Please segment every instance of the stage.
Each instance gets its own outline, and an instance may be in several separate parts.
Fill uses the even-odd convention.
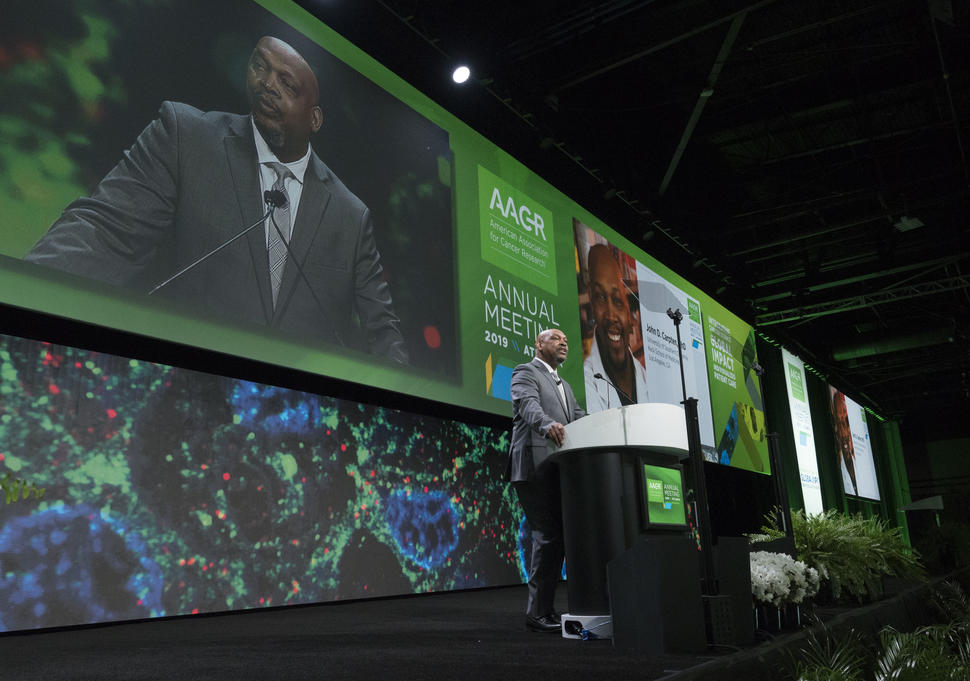
[[[720,647],[699,655],[648,655],[616,650],[608,640],[582,641],[526,630],[524,623],[525,586],[488,589],[136,622],[0,636],[0,679],[14,681],[164,681],[317,680],[512,680],[587,681],[594,678],[678,681],[743,679],[747,681],[783,678],[776,671],[804,641],[805,630],[787,634],[742,650]],[[823,618],[833,630],[845,626],[868,630],[887,624],[904,626],[925,608],[927,586],[920,586],[870,606],[828,612]],[[557,605],[565,611],[565,585],[561,585]]]

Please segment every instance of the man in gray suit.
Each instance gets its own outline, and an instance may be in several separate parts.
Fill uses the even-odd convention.
[[[567,358],[568,346],[565,334],[558,329],[549,329],[537,334],[535,357],[531,362],[519,365],[512,371],[511,394],[513,405],[513,428],[506,477],[512,482],[532,531],[532,550],[529,571],[526,626],[532,630],[554,632],[560,630],[560,622],[553,606],[556,587],[560,578],[564,554],[560,481],[558,464],[546,461],[537,469],[533,463],[536,450],[545,450],[549,440],[561,445],[565,436],[564,425],[585,415],[585,411],[579,406],[569,385],[558,376],[557,369]]]
[[[147,127],[91,196],[73,202],[24,259],[118,285],[148,289],[146,277],[173,274],[231,239],[246,225],[260,225],[162,288],[159,292],[193,306],[201,312],[272,327],[305,338],[351,346],[359,333],[370,352],[407,364],[408,357],[380,262],[369,208],[345,187],[313,151],[308,140],[323,124],[317,79],[308,64],[294,48],[275,37],[260,38],[248,62],[246,82],[251,116],[202,111],[182,103],[163,102],[158,118]],[[265,191],[283,190],[288,203],[260,226]]]

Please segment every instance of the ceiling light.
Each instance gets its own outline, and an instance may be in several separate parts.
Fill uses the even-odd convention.
[[[466,82],[469,78],[471,74],[470,68],[465,65],[459,65],[453,72],[452,77],[455,83],[460,84]]]

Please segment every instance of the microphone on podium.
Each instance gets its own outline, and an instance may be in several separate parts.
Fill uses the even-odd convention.
[[[594,378],[605,381],[607,383],[617,391],[617,393],[629,403],[632,404],[636,402],[625,392],[619,388],[612,382],[608,379],[602,375],[603,374],[598,372],[592,375]]]
[[[272,208],[285,208],[288,203],[287,195],[281,190],[272,189],[264,191],[264,202]]]

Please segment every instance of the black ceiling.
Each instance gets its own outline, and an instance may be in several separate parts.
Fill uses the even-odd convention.
[[[415,0],[303,0],[304,7],[648,251],[721,300],[765,334],[799,354],[841,388],[885,416],[946,426],[945,436],[970,435],[970,35],[965,0],[671,0],[434,2]],[[470,62],[475,80],[458,88],[447,77],[458,59]]]

